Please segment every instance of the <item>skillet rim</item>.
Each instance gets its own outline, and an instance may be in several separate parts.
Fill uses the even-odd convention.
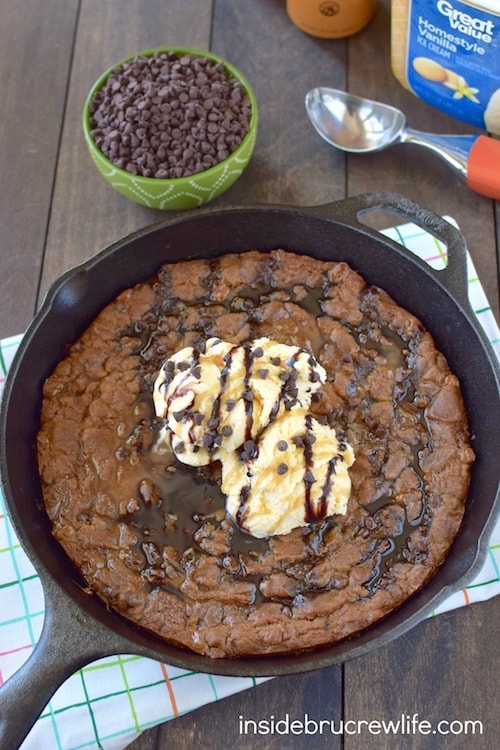
[[[6,383],[0,414],[0,433],[5,439],[0,441],[0,469],[7,469],[6,435],[4,435],[12,383],[39,327],[53,310],[56,301],[67,312],[84,287],[82,276],[127,245],[168,228],[208,217],[244,213],[249,216],[263,211],[267,214],[299,215],[344,226],[397,251],[398,256],[417,268],[451,298],[475,332],[482,346],[498,388],[499,370],[497,361],[481,328],[472,314],[468,302],[458,288],[463,281],[463,273],[448,274],[447,283],[457,287],[451,292],[441,278],[429,271],[429,267],[400,246],[356,221],[359,214],[376,206],[388,206],[395,208],[408,220],[418,219],[435,229],[435,220],[443,221],[400,196],[385,193],[368,195],[315,207],[266,206],[246,206],[223,209],[209,208],[157,223],[133,233],[107,246],[97,254],[59,277],[50,288],[42,306],[32,322],[21,345]],[[275,655],[246,659],[214,660],[194,654],[195,670],[234,675],[255,675],[288,674],[329,665],[351,658],[382,644],[411,628],[440,602],[472,577],[482,561],[488,536],[499,509],[497,492],[481,534],[470,542],[476,547],[467,561],[467,571],[461,571],[457,579],[441,585],[431,594],[432,585],[441,570],[420,590],[428,593],[428,602],[419,608],[415,603],[420,591],[382,621],[353,637],[332,646],[297,655],[282,657]],[[17,504],[11,505],[11,488],[6,479],[7,471],[1,471],[7,507],[21,542],[37,568],[45,588],[53,589],[53,577],[26,534]],[[177,666],[193,668],[193,656],[174,646],[174,652],[182,652],[176,664],[176,655],[147,647],[140,652],[159,660],[166,658]],[[60,298],[60,292],[69,282],[70,294],[68,298]],[[451,235],[451,243],[461,244],[461,234]],[[128,645],[137,653],[137,643],[128,641]],[[387,628],[386,623],[393,620],[394,626]],[[95,616],[85,606],[86,615]],[[56,579],[56,587],[63,585]],[[119,646],[127,645],[121,640]]]

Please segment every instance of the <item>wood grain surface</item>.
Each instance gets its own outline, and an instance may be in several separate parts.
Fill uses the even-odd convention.
[[[363,157],[347,156],[324,145],[309,124],[303,104],[307,89],[319,85],[335,86],[403,108],[413,128],[445,133],[472,132],[468,127],[419,101],[399,85],[390,71],[390,1],[380,0],[372,23],[358,35],[347,40],[323,41],[303,34],[287,18],[284,0],[40,0],[0,1],[0,63],[3,116],[0,120],[1,221],[0,276],[0,337],[19,333],[26,327],[50,284],[63,272],[95,254],[107,244],[136,229],[161,221],[166,215],[126,201],[102,180],[86,151],[80,122],[85,95],[101,72],[128,54],[167,43],[211,49],[239,67],[254,85],[259,105],[260,125],[256,148],[249,168],[231,190],[216,201],[218,206],[265,204],[318,205],[360,193],[384,190],[397,191],[438,214],[451,215],[458,221],[491,304],[498,319],[499,204],[473,193],[436,157],[406,145]],[[499,742],[500,722],[498,707],[499,598],[425,620],[405,635],[364,656],[341,665],[306,674],[275,679],[146,732],[129,747],[138,750],[238,747],[244,750],[306,749],[381,750],[386,748],[490,750]],[[307,715],[317,720],[387,720],[416,715],[431,722],[472,719],[483,722],[483,734],[414,735],[389,738],[385,735],[248,736],[241,732],[241,717],[256,720],[288,716],[300,719]]]

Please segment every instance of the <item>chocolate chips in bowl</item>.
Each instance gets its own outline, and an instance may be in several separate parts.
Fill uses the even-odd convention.
[[[188,209],[209,202],[227,190],[240,176],[250,160],[256,138],[258,118],[256,97],[246,78],[226,60],[211,53],[189,48],[166,48],[146,51],[120,62],[104,73],[93,86],[86,100],[83,116],[83,128],[89,151],[100,172],[113,187],[131,200],[153,208],[168,210]]]

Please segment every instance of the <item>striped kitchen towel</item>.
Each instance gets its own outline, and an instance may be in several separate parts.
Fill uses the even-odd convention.
[[[132,655],[122,655],[93,662],[76,673],[57,691],[23,744],[23,750],[39,750],[44,747],[59,750],[92,750],[96,748],[119,750],[125,747],[145,729],[257,684],[264,679],[228,677],[191,672]],[[38,576],[22,549],[6,516],[4,502],[0,496],[0,685],[12,675],[29,656],[39,637],[44,617],[44,599]],[[497,523],[490,540],[488,555],[482,569],[466,589],[451,596],[433,614],[492,597],[500,592],[500,523]],[[388,235],[405,245],[435,268],[443,267],[446,262],[446,248],[435,238],[411,223],[386,231]],[[500,332],[469,257],[468,276],[471,303],[496,352],[500,358]],[[14,336],[0,342],[0,389],[21,338]]]

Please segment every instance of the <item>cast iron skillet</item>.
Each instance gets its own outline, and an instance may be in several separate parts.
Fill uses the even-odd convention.
[[[396,195],[381,192],[311,209],[276,206],[194,211],[147,228],[112,245],[55,283],[23,339],[6,382],[0,422],[0,473],[10,516],[21,542],[40,575],[46,599],[46,615],[42,635],[30,659],[0,690],[0,745],[6,748],[18,747],[56,689],[70,674],[96,658],[119,653],[136,653],[191,670],[228,675],[281,675],[325,667],[364,653],[408,630],[454,591],[471,579],[483,561],[488,537],[498,507],[498,445],[500,441],[499,370],[497,360],[468,303],[466,279],[466,248],[462,235],[442,219]],[[35,447],[43,382],[64,355],[67,344],[75,340],[103,307],[124,288],[151,277],[162,263],[194,257],[215,257],[226,251],[266,250],[278,247],[305,252],[320,258],[346,260],[370,282],[386,289],[397,301],[419,317],[432,334],[461,381],[477,457],[463,526],[443,566],[427,585],[383,621],[344,642],[305,654],[215,661],[168,645],[107,609],[99,599],[84,592],[83,583],[52,536],[43,510]],[[446,243],[450,255],[447,269],[436,272],[400,246],[360,223],[362,213],[386,208],[423,227]]]

